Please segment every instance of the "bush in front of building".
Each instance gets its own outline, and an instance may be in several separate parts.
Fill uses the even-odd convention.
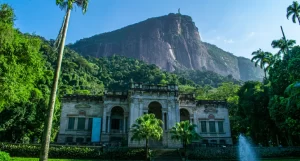
[[[191,160],[207,160],[214,159],[212,160],[223,159],[234,160],[238,160],[238,147],[201,147],[199,148],[194,148],[189,150],[188,153],[188,158]],[[260,148],[254,148],[254,150],[258,158],[276,158],[295,157],[300,157],[300,147],[285,147],[281,148],[277,147],[262,147]]]
[[[144,149],[136,148],[108,148],[104,149],[101,147],[88,147],[68,146],[50,146],[49,158],[72,159],[109,159],[132,160],[139,160],[143,159],[144,155]],[[0,150],[6,152],[8,152],[11,156],[16,157],[39,157],[40,150],[40,146],[38,145],[22,144],[18,144],[0,143]]]
[[[9,154],[5,152],[0,151],[0,161],[10,161],[10,159],[11,159]]]
[[[193,160],[201,160],[218,159],[227,159],[229,160],[234,159],[232,160],[237,159],[237,154],[238,156],[237,149],[238,148],[232,147],[228,147],[224,148],[218,147],[202,147],[200,148],[196,148],[188,150],[188,159]]]

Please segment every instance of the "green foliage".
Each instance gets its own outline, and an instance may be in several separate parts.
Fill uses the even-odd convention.
[[[285,140],[288,145],[299,144],[298,142],[300,141],[296,136],[299,135],[300,131],[298,124],[299,124],[300,113],[299,102],[299,89],[297,86],[300,79],[299,66],[300,51],[300,47],[296,46],[290,51],[289,56],[285,59],[276,61],[272,68],[270,70],[270,77],[269,79],[271,87],[270,90],[270,96],[269,109],[272,120],[274,120],[277,126],[280,130],[280,133]]]
[[[3,161],[10,161],[11,159],[9,154],[5,152],[0,151],[0,160]]]
[[[268,145],[269,136],[271,136],[276,129],[273,128],[274,122],[270,118],[268,107],[269,100],[268,91],[268,87],[259,82],[251,82],[245,82],[238,92],[239,101],[238,108],[236,112],[235,119],[236,123],[234,129],[246,135],[251,137],[256,144],[260,143],[264,145]]]
[[[8,20],[4,20],[5,24],[0,20],[0,34],[1,32],[0,41],[0,91],[4,91],[0,93],[0,112],[6,107],[16,104],[24,102],[28,102],[32,91],[36,90],[35,84],[43,75],[43,70],[44,62],[42,56],[39,52],[41,41],[38,39],[31,36],[27,35],[20,34],[20,32],[12,28],[8,23],[12,23]],[[6,19],[11,19],[13,10],[9,7],[4,4],[1,5],[0,16],[10,16]]]
[[[0,23],[3,25],[7,24],[11,26],[14,24],[15,17],[13,9],[7,4],[2,4],[0,8]]]
[[[154,114],[146,114],[138,118],[132,126],[132,130],[131,131],[133,135],[132,136],[131,140],[135,140],[139,141],[144,140],[148,140],[152,138],[157,140],[161,139],[163,130],[161,126],[162,126],[163,122],[161,120],[157,119],[156,119]]]
[[[178,123],[173,127],[172,127],[170,132],[172,136],[171,135],[171,139],[179,141],[181,141],[185,147],[188,143],[189,145],[193,140],[197,140],[200,139],[200,135],[195,131],[196,125],[189,122],[189,120],[185,121],[182,121]]]
[[[222,83],[219,87],[211,91],[208,95],[208,99],[213,100],[236,100],[237,93],[239,89],[240,86],[232,83]]]
[[[251,62],[255,61],[255,66],[259,65],[264,71],[265,75],[265,79],[267,78],[266,73],[272,64],[273,62],[273,58],[274,60],[272,53],[266,52],[264,52],[260,49],[256,51],[251,54],[254,55],[251,60]]]
[[[132,148],[120,148],[104,149],[101,147],[88,147],[66,146],[50,146],[49,157],[52,158],[58,158],[63,159],[61,158],[76,159],[99,159],[104,160],[102,159],[111,160],[117,159],[126,160],[142,160],[144,157],[144,152],[146,152],[142,149]],[[0,150],[7,152],[8,152],[14,157],[39,157],[40,147],[39,145],[21,144],[14,144],[0,143]],[[1,158],[1,154],[0,156],[0,160],[2,161]]]
[[[196,147],[198,148],[194,148],[189,151],[189,159],[192,160],[239,160],[238,156],[239,156],[238,148],[234,147],[228,147],[224,148],[220,147]],[[257,148],[258,147],[254,148],[255,153],[261,158],[263,158],[270,161],[274,160],[270,158],[281,158],[277,160],[284,161],[285,161],[285,160],[284,158],[290,158],[295,157],[295,159],[296,160],[292,159],[291,160],[292,161],[294,161],[298,160],[297,157],[300,157],[300,152],[299,148],[295,147],[287,147],[283,148],[273,147],[269,147]],[[289,159],[285,159],[287,161],[291,161]]]
[[[292,17],[293,24],[294,23],[296,23],[296,20],[297,18],[300,26],[300,6],[298,2],[297,1],[293,1],[292,5],[288,6],[287,11],[287,18],[288,20],[291,15]]]
[[[12,26],[14,17],[13,11],[8,5],[2,4],[0,12],[1,17],[0,26],[0,72],[0,98],[0,136],[1,140],[27,142],[29,136],[32,139],[40,135],[44,117],[44,113],[46,102],[46,98],[49,91],[47,78],[49,74],[46,69],[45,64],[46,63],[40,50],[43,42],[38,37],[26,34],[22,34]]]
[[[279,50],[277,54],[279,58],[281,58],[283,54],[283,58],[285,58],[288,54],[288,53],[296,43],[296,41],[294,40],[286,40],[283,38],[282,38],[278,40],[273,40],[271,44],[272,47],[274,48],[278,48]]]
[[[183,145],[184,149],[184,155],[186,158],[187,154],[186,151],[187,145],[191,143],[191,142],[195,140],[199,140],[201,138],[199,134],[195,131],[195,128],[198,126],[194,124],[192,124],[188,121],[190,120],[185,120],[187,121],[182,121],[175,124],[175,126],[171,128],[170,132],[171,134],[171,138],[172,140],[181,141]]]
[[[226,82],[232,82],[235,84],[241,84],[241,82],[233,78],[232,75],[230,75],[226,77],[222,76],[211,71],[190,70],[178,70],[173,73],[175,74],[179,76],[180,76],[179,81],[179,82],[183,82],[181,83],[186,84],[194,86],[194,84],[197,84],[199,86],[206,86],[208,85],[212,87],[217,87],[221,85],[221,83]],[[194,82],[192,82],[188,80],[192,80]]]
[[[148,159],[148,145],[149,139],[161,140],[163,133],[162,124],[163,124],[162,120],[155,118],[155,115],[153,114],[145,114],[138,118],[132,126],[131,130],[132,134],[131,141],[135,140],[139,141],[144,140],[146,141],[145,147],[146,159]]]
[[[73,7],[73,4],[75,4],[79,7],[82,8],[82,12],[85,13],[86,13],[89,1],[90,0],[78,0],[80,1],[76,0],[56,0],[56,6],[57,4],[60,8],[65,9],[71,9],[72,11]]]

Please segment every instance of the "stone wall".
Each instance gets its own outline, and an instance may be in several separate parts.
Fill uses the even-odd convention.
[[[91,101],[79,100],[81,101],[73,100],[63,100],[62,104],[62,108],[60,120],[60,126],[59,133],[57,141],[59,143],[65,143],[67,137],[73,137],[73,142],[76,142],[76,138],[83,138],[86,143],[91,136],[91,130],[88,130],[88,124],[89,118],[100,117],[102,117],[103,111],[103,105],[101,102],[95,101]],[[82,131],[77,129],[78,123],[78,118],[85,118],[85,127]],[[68,129],[69,117],[74,118],[75,118],[74,128],[72,129]]]

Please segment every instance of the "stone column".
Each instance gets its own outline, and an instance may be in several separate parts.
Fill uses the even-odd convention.
[[[110,121],[110,116],[107,116],[107,120],[108,118],[107,123],[108,121],[107,128],[107,133],[110,133],[110,126],[111,128],[110,124],[111,120]]]
[[[106,131],[107,127],[106,120],[107,122],[106,118],[107,120],[106,115],[106,108],[105,105],[103,111],[102,124],[102,132],[104,133],[108,132]]]
[[[126,116],[125,119],[125,133],[129,132],[128,131],[129,125],[128,120],[128,116]]]
[[[206,121],[206,127],[207,133],[211,133],[210,132],[209,129],[210,131],[209,126],[209,121]]]
[[[165,131],[165,127],[164,129],[165,125],[165,119],[164,115],[165,113],[166,112],[162,111],[162,116],[163,126],[162,124],[163,128],[162,126],[163,130],[164,131]]]
[[[75,117],[74,130],[77,130],[78,122],[78,117]]]
[[[89,118],[85,118],[85,130],[88,130],[88,126]]]
[[[139,100],[139,116],[138,117],[142,116],[143,114],[143,101],[140,97]]]
[[[176,118],[175,123],[180,122],[180,114],[179,105],[179,101],[177,100],[175,100],[175,106],[176,114]]]
[[[165,117],[165,130],[168,130],[168,121],[169,123],[168,118],[168,112],[165,113],[166,117],[165,115],[166,119]]]
[[[126,123],[126,116],[124,116],[123,119],[123,133],[126,133],[125,129]]]
[[[135,105],[132,99],[131,101],[129,109],[130,110],[129,114],[130,112],[129,121],[129,126],[127,127],[131,128],[132,124],[134,124],[135,120],[135,116],[137,112],[137,109],[139,108],[135,108]]]

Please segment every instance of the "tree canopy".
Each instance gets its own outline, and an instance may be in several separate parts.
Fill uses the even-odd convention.
[[[152,139],[159,140],[162,138],[163,132],[162,126],[163,124],[162,120],[155,118],[155,115],[153,114],[145,114],[138,118],[133,125],[132,124],[131,131],[132,135],[131,140],[135,140],[140,141],[145,140],[146,142],[145,146],[146,150],[145,149],[146,154],[146,158],[148,158],[148,149],[149,139]]]

